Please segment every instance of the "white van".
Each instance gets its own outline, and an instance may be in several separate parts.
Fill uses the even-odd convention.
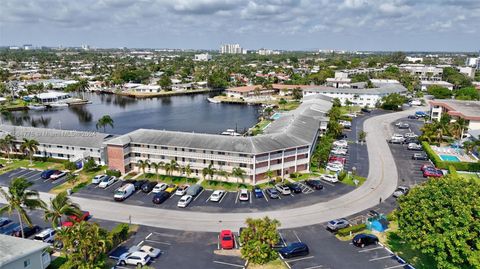
[[[126,199],[135,192],[135,188],[133,184],[129,183],[128,183],[116,190],[114,194],[114,200],[117,201],[122,201]]]
[[[50,243],[50,244],[54,242],[55,238],[56,231],[55,230],[51,228],[47,228],[42,231],[34,236],[33,240],[38,241],[44,242],[46,243]]]

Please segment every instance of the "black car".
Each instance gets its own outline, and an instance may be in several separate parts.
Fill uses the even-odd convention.
[[[4,217],[0,217],[0,227],[2,227],[12,222],[13,221],[8,218]]]
[[[283,258],[289,258],[301,256],[305,256],[309,254],[309,249],[307,245],[305,243],[301,242],[296,242],[290,244],[283,248],[278,251]]]
[[[374,244],[378,244],[379,240],[376,235],[370,234],[359,234],[355,236],[352,241],[353,245],[363,248],[363,247]]]
[[[127,180],[123,180],[121,184],[121,186],[123,186],[127,184],[134,184],[138,181],[130,179],[129,179]]]
[[[160,204],[164,202],[169,198],[170,198],[171,194],[169,192],[163,191],[158,192],[160,193],[155,194],[155,195],[152,200],[153,203],[156,204]]]
[[[427,155],[424,153],[415,153],[412,155],[412,159],[415,160],[427,160],[429,159]]]
[[[12,222],[0,228],[0,234],[9,235],[11,235],[16,228],[17,230],[20,226],[20,224],[18,223],[14,223]]]
[[[307,183],[305,184],[313,189],[317,190],[321,190],[325,187],[321,184],[321,181],[319,180],[308,180],[304,182]]]
[[[145,183],[141,186],[141,188],[144,193],[148,193],[152,191],[155,186],[156,186],[157,182],[153,181],[149,181]]]
[[[133,184],[135,188],[135,190],[140,190],[142,186],[146,183],[147,183],[147,180],[139,180],[133,183]]]
[[[408,119],[417,119],[419,118],[415,115],[410,115],[409,114]]]
[[[39,232],[40,232],[41,228],[37,225],[32,225],[34,226],[25,226],[23,229],[24,234],[25,238],[27,238]],[[22,237],[22,235],[20,227],[18,227],[12,232],[12,236],[18,237]]]
[[[367,113],[371,113],[372,110],[371,110],[367,108],[363,108],[362,107],[361,112]]]
[[[44,179],[49,179],[52,174],[58,170],[54,170],[48,169],[50,170],[46,170],[41,173],[41,178]]]
[[[285,185],[288,187],[289,187],[292,193],[302,193],[302,190],[299,184],[295,183],[289,183]]]

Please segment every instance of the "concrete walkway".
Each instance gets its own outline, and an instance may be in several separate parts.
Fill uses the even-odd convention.
[[[89,210],[96,218],[120,222],[128,222],[130,216],[132,223],[163,228],[191,231],[200,231],[217,232],[223,229],[229,229],[236,230],[243,225],[246,218],[256,218],[268,216],[279,220],[282,228],[293,228],[322,223],[336,218],[345,217],[370,208],[378,204],[381,197],[384,200],[392,194],[397,186],[398,177],[397,170],[393,157],[386,141],[392,134],[391,123],[411,113],[411,110],[377,116],[367,119],[364,123],[364,129],[368,134],[366,138],[370,165],[368,179],[364,184],[351,192],[327,202],[323,202],[304,207],[282,210],[248,213],[208,213],[145,207],[124,204],[120,203],[82,198],[73,196],[72,200],[80,205],[83,210]],[[53,195],[46,193],[41,193],[41,198],[46,200]]]

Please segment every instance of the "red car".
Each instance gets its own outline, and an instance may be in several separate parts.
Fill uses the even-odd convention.
[[[426,168],[423,172],[423,176],[426,177],[432,177],[436,178],[441,177],[443,176],[443,172],[441,170],[433,168]]]
[[[344,166],[346,162],[346,158],[342,157],[334,156],[330,156],[328,161],[329,163],[337,161],[338,162],[342,163]]]
[[[220,234],[220,244],[222,249],[233,249],[235,244],[234,240],[234,236],[231,230],[222,230]]]
[[[61,226],[64,227],[70,227],[74,225],[74,222],[79,222],[88,220],[89,216],[90,218],[90,213],[87,211],[82,211],[82,215],[79,217],[74,215],[68,216],[68,218],[67,220],[62,222]]]

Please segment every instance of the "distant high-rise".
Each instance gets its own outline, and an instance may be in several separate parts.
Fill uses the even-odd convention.
[[[31,44],[24,44],[23,47],[24,50],[29,50],[33,49],[33,45]]]
[[[247,52],[238,44],[223,44],[220,49],[220,53],[223,54],[244,54]]]

